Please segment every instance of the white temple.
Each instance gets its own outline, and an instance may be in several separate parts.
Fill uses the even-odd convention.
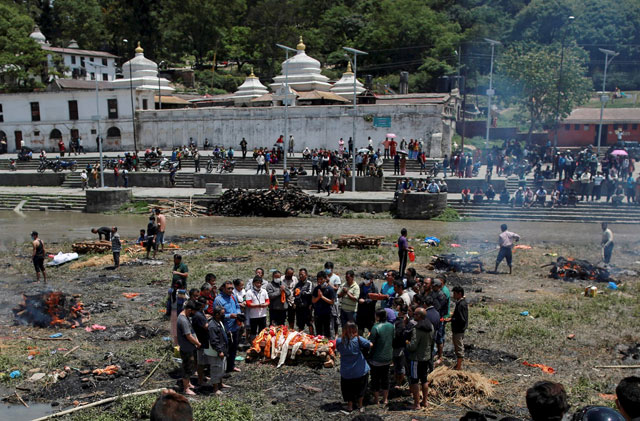
[[[318,90],[316,91],[329,91],[331,86],[328,82],[329,78],[321,74],[320,62],[304,53],[306,47],[301,37],[298,46],[296,55],[283,62],[282,67],[282,74],[274,78],[274,82],[271,85],[271,89],[276,93],[279,87],[285,85],[285,77],[288,77],[288,85],[294,90],[298,92]]]
[[[32,39],[33,39],[39,44],[49,45],[49,44],[45,36],[41,31],[37,25],[34,28],[34,29],[30,35],[28,36]]]
[[[158,70],[158,65],[144,56],[143,49],[138,41],[138,45],[135,51],[135,57],[124,63],[122,67],[124,78],[112,81],[114,88],[128,88],[131,86],[136,89],[143,89],[156,91],[160,90],[163,95],[170,95],[175,89],[169,85],[169,80],[160,77]]]
[[[351,66],[351,62],[349,60],[347,71],[342,75],[341,79],[334,84],[331,88],[330,91],[335,94],[339,95],[348,100],[353,102],[354,86],[354,82],[355,76],[352,70]],[[355,89],[357,95],[365,91],[363,84],[356,79],[355,82]]]
[[[250,75],[245,79],[243,84],[238,87],[237,91],[233,94],[234,105],[239,106],[249,103],[253,99],[259,97],[263,95],[268,94],[267,88],[260,82],[259,78],[254,75],[253,68]]]

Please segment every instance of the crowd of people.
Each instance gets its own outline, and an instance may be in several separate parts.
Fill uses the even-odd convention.
[[[182,256],[175,254],[166,304],[166,313],[174,343],[180,347],[183,375],[183,394],[196,394],[190,377],[197,373],[199,387],[207,383],[204,368],[208,366],[214,393],[222,393],[224,376],[240,370],[234,364],[241,344],[251,342],[261,330],[270,325],[283,325],[333,340],[340,356],[342,393],[349,411],[361,408],[365,391],[369,388],[376,397],[376,403],[387,404],[392,373],[398,388],[408,381],[413,397],[413,410],[427,405],[427,376],[434,366],[442,364],[446,325],[450,325],[457,360],[454,369],[462,369],[464,354],[464,335],[468,322],[468,310],[463,287],[448,289],[445,276],[434,278],[420,276],[411,266],[401,272],[389,270],[379,288],[376,284],[374,274],[367,273],[359,283],[353,270],[346,270],[343,277],[335,272],[333,263],[328,260],[313,278],[306,268],[274,270],[269,274],[257,267],[249,280],[237,279],[218,282],[215,274],[208,273],[199,288],[188,288],[189,270]],[[151,250],[158,240],[151,240]]]

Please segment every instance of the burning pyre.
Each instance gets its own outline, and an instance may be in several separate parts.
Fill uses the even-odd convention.
[[[585,260],[566,258],[561,256],[557,258],[556,262],[549,264],[551,267],[549,277],[556,279],[562,279],[570,281],[576,280],[585,280],[599,282],[608,282],[613,281],[608,270],[601,266],[594,265]]]
[[[88,312],[84,308],[83,303],[78,301],[73,297],[68,297],[59,291],[52,291],[31,295],[23,294],[23,300],[13,311],[16,321],[23,324],[29,324],[38,327],[63,327],[74,328],[82,326],[84,322],[89,320]]]
[[[476,258],[465,259],[455,254],[444,254],[440,255],[435,255],[431,257],[432,261],[428,268],[429,270],[457,272],[474,273],[481,273],[483,270],[483,262]]]

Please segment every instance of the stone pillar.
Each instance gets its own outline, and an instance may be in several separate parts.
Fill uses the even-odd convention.
[[[396,218],[403,219],[430,219],[437,216],[444,211],[447,205],[447,193],[412,193],[404,195],[398,194],[396,201]]]
[[[128,188],[100,188],[96,189],[90,189],[86,191],[86,213],[98,213],[106,211],[112,211],[117,210],[124,204],[131,202],[132,196],[132,190]]]

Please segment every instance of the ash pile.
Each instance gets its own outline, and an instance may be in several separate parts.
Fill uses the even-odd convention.
[[[483,271],[483,262],[476,258],[472,258],[466,259],[452,253],[450,254],[432,255],[430,264],[427,269],[444,272],[459,272],[479,274]]]
[[[231,189],[227,191],[209,206],[209,214],[228,216],[253,216],[276,217],[290,217],[302,214],[328,214],[334,216],[340,216],[344,211],[343,207],[334,205],[324,199],[308,195],[298,188],[290,187],[286,189],[270,190],[259,190]]]
[[[556,279],[562,279],[567,281],[582,280],[601,282],[607,282],[614,281],[609,272],[605,267],[594,265],[585,260],[567,258],[559,256],[556,261],[545,266],[551,266],[549,277]]]
[[[89,320],[89,313],[84,309],[84,304],[73,297],[67,296],[59,291],[53,291],[30,295],[23,294],[23,300],[12,310],[17,323],[43,328],[50,327],[59,327],[74,328],[79,327]]]

